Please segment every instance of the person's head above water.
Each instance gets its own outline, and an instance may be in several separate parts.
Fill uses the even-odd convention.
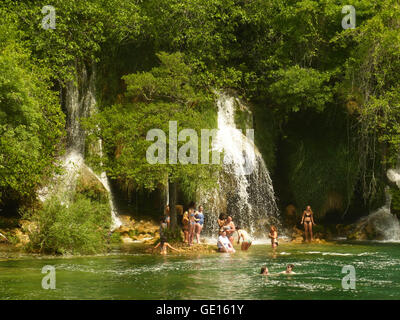
[[[288,264],[286,268],[286,272],[289,273],[293,271],[294,265],[292,264]]]
[[[200,212],[204,211],[203,210],[203,206],[201,205],[199,205],[198,210]]]
[[[220,229],[219,235],[220,234],[222,236],[226,236],[226,232],[225,229]]]
[[[239,229],[242,229],[240,225],[237,225],[235,229],[236,229],[237,232]]]
[[[260,275],[261,274],[267,275],[269,272],[267,267],[265,266],[264,265],[261,269]]]
[[[307,211],[311,211],[311,206],[309,205],[307,205],[306,209]]]
[[[225,213],[220,213],[219,218],[219,220],[225,220],[226,218],[226,217]]]
[[[275,226],[273,224],[270,228],[270,229],[272,232],[276,232],[277,230]]]
[[[229,215],[226,219],[227,222],[231,222],[232,221],[232,217],[230,216]]]

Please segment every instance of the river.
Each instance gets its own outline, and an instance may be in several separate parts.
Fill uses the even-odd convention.
[[[247,253],[239,251],[233,255],[215,253],[194,255],[174,254],[166,256],[147,254],[139,250],[140,244],[126,245],[114,248],[109,254],[97,256],[59,257],[29,255],[0,248],[0,299],[400,299],[400,243],[359,242],[355,243],[343,242],[322,244],[281,244],[273,255],[271,247],[265,244],[253,245]],[[42,289],[41,284],[44,275],[40,272],[45,265],[54,266],[56,271],[56,290]],[[353,265],[356,272],[356,288],[347,290],[342,288],[342,278],[347,275],[341,272],[344,265]],[[289,263],[294,263],[296,275],[277,274]],[[258,275],[263,264],[267,266],[273,275],[269,276]]]

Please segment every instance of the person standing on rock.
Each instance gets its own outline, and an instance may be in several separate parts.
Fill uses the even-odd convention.
[[[189,215],[188,211],[185,211],[183,215],[182,222],[182,227],[184,234],[184,241],[187,245],[189,242]]]
[[[310,242],[313,241],[313,235],[312,226],[315,225],[313,217],[313,211],[312,211],[310,206],[308,205],[304,211],[302,217],[301,224],[304,224],[305,234],[305,240]]]
[[[195,232],[196,219],[195,214],[195,209],[192,207],[190,207],[189,210],[189,243],[188,243],[190,247],[192,244]]]
[[[204,218],[203,207],[201,204],[198,208],[198,210],[195,215],[196,221],[195,228],[195,232],[198,245],[200,242],[200,234],[202,230],[204,223]]]
[[[277,242],[278,234],[277,230],[275,226],[271,226],[270,229],[269,235],[268,235],[271,240],[271,244],[273,249],[275,249],[278,245],[278,240]]]

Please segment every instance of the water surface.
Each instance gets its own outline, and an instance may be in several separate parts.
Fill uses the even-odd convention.
[[[165,256],[137,253],[137,245],[125,246],[103,256],[87,256],[66,258],[17,254],[0,248],[0,299],[400,299],[400,243],[371,243],[337,243],[320,245],[296,244],[281,244],[274,255],[269,245],[253,245],[248,252],[240,252],[230,255],[226,254],[172,255]],[[56,290],[42,290],[41,282],[44,275],[40,271],[44,265],[53,265],[56,269]],[[346,290],[342,289],[342,268],[346,265],[353,265],[356,271],[356,290]],[[277,274],[283,271],[287,263],[294,263],[296,275]],[[267,265],[273,275],[266,277],[258,274],[262,265]]]

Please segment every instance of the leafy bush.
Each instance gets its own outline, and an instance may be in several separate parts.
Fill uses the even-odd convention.
[[[75,201],[68,206],[60,202],[59,198],[55,196],[46,201],[42,209],[32,214],[29,219],[37,223],[37,228],[29,232],[30,242],[27,247],[28,251],[55,254],[93,254],[99,252],[105,251],[107,247],[109,232],[111,222],[110,209],[108,204],[95,202],[78,193],[75,196]]]

